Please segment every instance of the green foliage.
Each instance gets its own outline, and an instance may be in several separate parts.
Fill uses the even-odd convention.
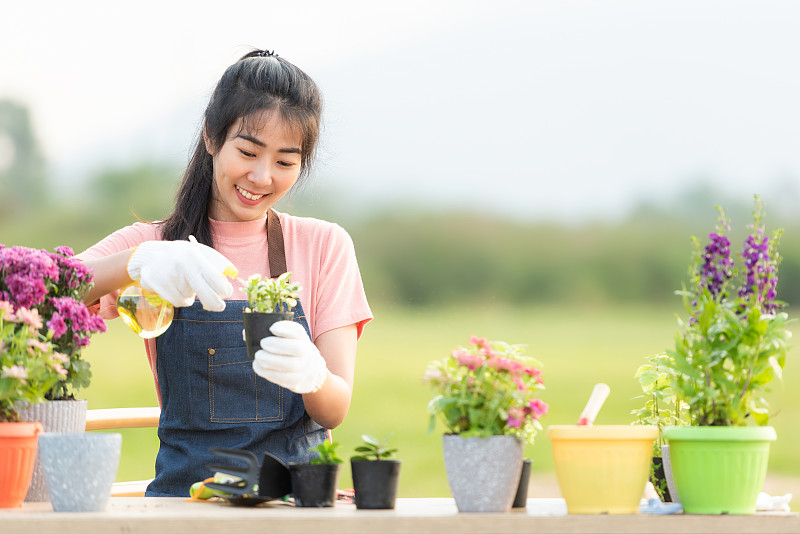
[[[649,479],[662,502],[666,502],[666,497],[668,493],[668,486],[665,476],[664,478],[663,467],[660,470],[654,461],[650,463],[650,470]]]
[[[110,227],[114,230],[129,224],[136,219],[151,221],[164,219],[172,210],[174,197],[180,173],[177,169],[171,166],[152,163],[139,163],[130,167],[110,168],[101,171],[89,181],[85,202],[91,206],[88,216],[104,227]]]
[[[635,416],[635,424],[656,426],[659,431],[659,437],[654,443],[653,457],[661,457],[661,447],[664,443],[662,432],[665,427],[688,424],[688,406],[677,398],[672,389],[672,383],[675,373],[669,362],[670,356],[664,353],[650,355],[647,362],[638,368],[635,375],[642,390],[642,395],[638,396],[643,402],[641,407],[630,412]]]
[[[366,434],[362,434],[361,437],[363,444],[355,448],[355,451],[360,454],[352,456],[352,459],[377,461],[389,459],[393,458],[398,448],[388,448],[386,443],[391,435],[386,437],[380,441],[376,438]]]
[[[339,443],[325,441],[317,446],[309,449],[310,451],[318,453],[318,457],[312,460],[310,464],[326,464],[328,465],[339,464],[343,462],[341,458],[337,455],[336,450],[339,446]]]
[[[246,281],[239,279],[248,298],[249,307],[245,310],[264,313],[270,313],[277,310],[289,311],[297,305],[297,294],[301,288],[298,284],[290,282],[291,272],[286,272],[276,278],[264,278],[258,274],[251,275]]]
[[[692,424],[714,426],[743,426],[751,418],[757,425],[767,425],[769,420],[769,405],[764,395],[773,379],[781,379],[791,334],[787,327],[788,315],[780,310],[782,304],[774,299],[778,260],[777,245],[780,232],[767,236],[762,221],[761,204],[757,196],[754,220],[742,254],[744,264],[741,272],[736,273],[727,246],[727,240],[722,233],[728,224],[721,209],[717,233],[710,234],[710,244],[703,250],[698,249],[691,273],[692,290],[679,291],[690,319],[680,320],[673,350],[667,352],[669,358],[661,361],[672,370],[672,387],[679,401],[688,404]]]
[[[35,404],[43,401],[46,394],[66,373],[62,365],[66,359],[54,353],[50,342],[39,331],[42,325],[41,320],[36,311],[20,308],[14,313],[8,301],[0,301],[0,422],[18,421],[17,403]]]

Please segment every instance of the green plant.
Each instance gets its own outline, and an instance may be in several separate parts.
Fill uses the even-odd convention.
[[[780,258],[777,249],[781,231],[767,235],[763,222],[763,206],[757,195],[753,223],[744,242],[741,254],[742,266],[739,270],[730,256],[730,242],[724,234],[730,226],[721,207],[716,232],[709,235],[709,244],[703,249],[695,238],[696,255],[691,267],[689,288],[676,293],[682,296],[689,318],[680,320],[674,348],[662,362],[673,371],[671,385],[679,401],[687,403],[692,424],[704,426],[744,426],[751,420],[761,426],[769,423],[769,406],[763,395],[774,378],[781,379],[791,333],[786,327],[789,320],[785,312],[780,311],[784,304],[776,299],[777,269]]]
[[[635,373],[643,393],[635,398],[644,400],[642,407],[632,411],[631,414],[635,416],[635,424],[656,426],[659,431],[659,438],[654,442],[653,457],[661,457],[661,446],[665,444],[662,434],[663,429],[668,426],[688,424],[688,407],[685,403],[678,399],[672,389],[672,381],[674,377],[674,371],[668,361],[671,357],[664,353],[659,353],[649,357],[646,363],[640,366]]]
[[[20,307],[15,310],[10,302],[0,300],[0,422],[15,422],[20,420],[17,410],[18,403],[35,404],[43,401],[47,392],[68,374],[64,366],[70,360],[67,356],[53,351],[51,342],[41,334],[42,320],[37,311]]]
[[[325,464],[330,465],[342,463],[342,459],[338,457],[336,450],[340,443],[324,441],[317,446],[309,449],[310,451],[318,453],[318,457],[310,461],[311,464]]]
[[[548,405],[536,397],[537,392],[544,388],[538,361],[524,355],[524,346],[497,341],[493,342],[472,335],[469,348],[459,348],[453,351],[450,357],[430,363],[424,378],[433,388],[436,394],[427,406],[430,416],[429,432],[433,430],[437,416],[443,421],[449,432],[467,437],[473,436],[486,437],[493,435],[512,435],[525,442],[532,443],[537,432],[542,429],[539,418],[547,413]]]
[[[393,458],[398,448],[388,448],[386,444],[391,434],[380,441],[376,438],[366,434],[362,434],[361,437],[363,444],[355,448],[355,451],[360,454],[354,455],[351,459],[360,460],[366,460],[379,461]]]
[[[297,305],[297,294],[301,288],[298,284],[290,282],[291,272],[286,272],[276,278],[263,277],[258,274],[251,275],[246,281],[239,279],[247,296],[249,307],[245,308],[245,312],[253,312],[270,313],[278,310],[288,312]]]

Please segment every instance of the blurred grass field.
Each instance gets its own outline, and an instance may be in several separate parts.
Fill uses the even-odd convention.
[[[575,424],[595,382],[606,382],[612,391],[598,418],[597,424],[630,424],[633,420],[630,411],[640,406],[639,387],[632,374],[648,355],[670,348],[676,329],[674,310],[643,306],[570,308],[540,307],[523,308],[479,306],[410,310],[406,308],[374,307],[375,320],[367,326],[358,348],[354,397],[346,422],[332,432],[342,458],[348,458],[364,432],[381,438],[391,434],[390,443],[397,447],[403,464],[399,493],[401,497],[439,497],[450,496],[441,451],[441,425],[429,435],[426,406],[432,392],[420,380],[429,361],[447,356],[453,348],[466,343],[470,335],[528,345],[528,353],[542,361],[546,390],[541,395],[551,408],[542,425]],[[153,382],[141,340],[118,320],[108,322],[109,332],[94,337],[84,356],[93,367],[92,385],[78,394],[89,401],[89,409],[157,405]],[[800,439],[800,376],[799,349],[793,348],[787,360],[783,383],[776,383],[770,398],[778,440],[772,447],[769,470],[777,475],[800,476],[800,466],[795,445]],[[158,442],[154,429],[123,430],[123,454],[117,480],[152,478]],[[525,453],[534,460],[533,474],[552,473],[552,455],[549,442],[542,432]],[[351,487],[349,463],[345,462],[340,478],[340,487]],[[800,327],[793,323],[793,332],[798,335]]]

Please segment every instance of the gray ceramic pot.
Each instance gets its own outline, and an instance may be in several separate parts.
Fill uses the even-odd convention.
[[[20,417],[26,421],[37,421],[42,424],[44,432],[73,433],[81,433],[85,430],[87,407],[87,400],[58,400],[56,401],[49,401],[19,409]],[[32,480],[25,499],[28,502],[45,502],[49,500],[49,496],[38,452],[37,454]]]
[[[55,512],[82,511],[100,511],[104,509],[110,496],[111,488],[116,477],[120,456],[122,436],[117,433],[93,433],[85,434],[44,433],[39,436],[39,454],[50,495],[50,501]]]
[[[510,512],[519,484],[523,461],[523,443],[512,436],[493,436],[485,438],[472,437],[466,438],[456,435],[443,435],[444,461],[450,488],[459,512]]]

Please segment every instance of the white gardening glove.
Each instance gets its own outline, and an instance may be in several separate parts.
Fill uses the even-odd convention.
[[[262,349],[256,352],[253,364],[253,368],[256,374],[272,382],[299,394],[311,393],[320,389],[328,373],[325,360],[311,341],[302,325],[292,321],[281,321],[274,323],[270,328],[270,332],[274,335],[263,338],[260,343]]]
[[[189,241],[146,241],[139,245],[129,259],[127,270],[131,278],[140,282],[143,288],[153,291],[176,307],[189,306],[193,304],[196,294],[206,310],[221,311],[225,309],[225,303],[223,299],[231,296],[233,289],[223,272],[236,271],[231,262],[220,253],[212,248],[196,242],[192,236]]]

